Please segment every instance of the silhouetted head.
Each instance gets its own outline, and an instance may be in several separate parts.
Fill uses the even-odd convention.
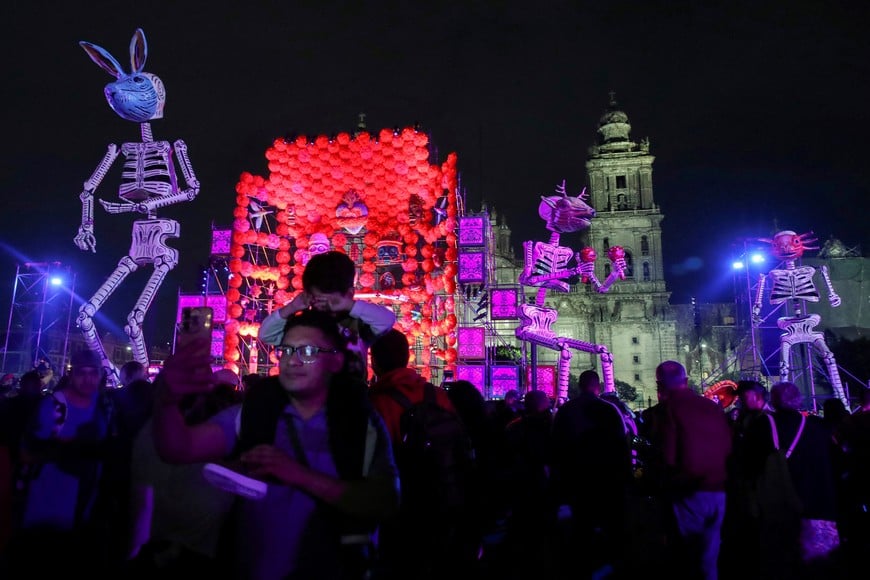
[[[600,378],[597,372],[593,370],[586,370],[579,375],[578,382],[578,388],[580,392],[592,394],[597,396],[600,395],[601,389],[601,385]]]
[[[777,411],[784,410],[797,410],[801,408],[803,396],[795,383],[785,381],[774,384],[771,388],[770,397],[771,406]]]
[[[321,293],[344,293],[354,288],[354,282],[356,274],[356,268],[350,257],[345,253],[333,250],[312,256],[305,266],[302,276],[303,289],[310,293],[315,290]]]
[[[660,363],[657,367],[655,373],[658,395],[663,399],[670,392],[678,389],[687,388],[688,384],[688,379],[685,367],[677,361],[670,360]]]
[[[396,369],[407,367],[410,359],[409,343],[404,333],[397,329],[393,328],[378,336],[371,346],[370,351],[372,363],[372,368],[376,375],[381,375]]]

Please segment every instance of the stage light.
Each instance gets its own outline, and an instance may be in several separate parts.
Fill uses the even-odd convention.
[[[50,279],[50,281],[51,285],[55,286],[59,286],[63,284],[63,279],[59,277],[55,276]]]
[[[732,264],[732,269],[737,270],[742,270],[744,267],[744,263],[741,261],[734,261]]]
[[[766,257],[762,254],[758,253],[755,253],[751,255],[750,259],[753,264],[759,264],[764,262]]]

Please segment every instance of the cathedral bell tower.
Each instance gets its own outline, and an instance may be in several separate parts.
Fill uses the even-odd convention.
[[[608,107],[597,123],[597,143],[589,148],[586,163],[588,200],[597,213],[588,231],[587,240],[599,256],[606,256],[610,246],[624,247],[627,267],[626,278],[615,284],[607,294],[585,294],[591,311],[588,333],[594,342],[608,344],[613,355],[616,378],[635,387],[640,397],[634,404],[644,406],[655,401],[655,368],[659,362],[677,357],[675,315],[669,303],[670,294],[665,284],[661,238],[661,224],[663,216],[654,201],[652,177],[653,156],[647,139],[637,142],[630,139],[631,126],[627,114],[619,109],[612,93]],[[603,280],[609,273],[609,263],[599,259],[596,274]]]
[[[655,158],[651,153],[648,139],[637,142],[630,139],[631,126],[627,114],[619,109],[612,93],[609,106],[598,122],[598,143],[589,148],[589,156],[586,163],[589,199],[597,214],[589,235],[590,243],[600,255],[605,255],[608,248],[615,245],[625,247],[628,269],[625,283],[639,285],[646,291],[665,291],[661,241],[661,222],[663,217],[653,200],[652,167]]]

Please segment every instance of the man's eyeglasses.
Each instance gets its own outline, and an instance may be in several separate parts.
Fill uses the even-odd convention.
[[[275,348],[275,354],[279,360],[292,355],[297,354],[300,361],[304,364],[310,364],[315,362],[316,358],[319,353],[336,353],[341,352],[337,349],[331,349],[320,347],[313,345],[306,345],[294,346],[282,345]]]

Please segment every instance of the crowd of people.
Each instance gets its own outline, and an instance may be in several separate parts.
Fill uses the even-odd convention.
[[[212,372],[209,355],[193,343],[177,349],[152,383],[138,362],[122,368],[122,389],[106,389],[100,358],[88,350],[73,353],[70,372],[48,391],[37,377],[22,377],[19,394],[0,403],[0,577],[48,577],[69,572],[109,578],[396,579],[441,579],[459,575],[486,578],[626,578],[665,573],[677,578],[853,578],[859,575],[864,550],[870,546],[870,390],[861,393],[855,410],[826,408],[823,418],[804,411],[802,395],[793,383],[740,381],[734,414],[689,388],[685,367],[676,361],[662,361],[656,371],[658,403],[638,414],[606,392],[595,370],[582,372],[569,400],[558,405],[541,391],[510,392],[501,400],[488,402],[473,384],[460,380],[433,386],[409,366],[410,345],[390,309],[353,299],[354,265],[342,252],[329,252],[311,257],[303,275],[303,292],[264,321],[260,338],[274,345],[279,364],[276,376],[243,378],[225,370]],[[773,481],[787,481],[793,493],[768,493]]]

